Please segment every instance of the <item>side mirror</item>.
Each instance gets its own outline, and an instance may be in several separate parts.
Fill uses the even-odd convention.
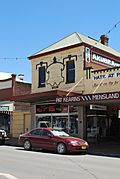
[[[52,138],[53,138],[53,135],[52,134],[48,134],[49,137]]]

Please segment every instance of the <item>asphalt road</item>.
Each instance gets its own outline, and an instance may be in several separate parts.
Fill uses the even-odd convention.
[[[60,155],[52,153],[47,153],[39,151],[24,151],[22,148],[18,147],[4,146],[0,146],[0,179],[119,179],[120,177],[120,158],[107,157],[88,155],[72,155],[74,154],[66,155]]]

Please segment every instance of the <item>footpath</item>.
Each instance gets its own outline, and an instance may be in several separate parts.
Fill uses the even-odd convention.
[[[90,143],[89,153],[93,155],[110,156],[108,157],[120,157],[120,142],[108,141],[110,142],[102,142]]]
[[[92,155],[108,156],[109,157],[120,157],[120,141],[105,141],[101,142],[93,142],[89,143],[89,151],[88,153]],[[6,140],[5,145],[14,146],[19,146],[18,143],[18,138],[10,138]]]

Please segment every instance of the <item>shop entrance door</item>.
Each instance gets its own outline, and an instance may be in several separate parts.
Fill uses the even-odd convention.
[[[110,137],[113,138],[117,138],[115,139],[120,138],[120,119],[116,116],[118,115],[114,115],[112,116],[111,117],[110,128],[109,132],[110,130],[109,134],[110,132]]]
[[[88,115],[87,118],[87,140],[90,141],[95,141],[106,138],[108,135],[109,126],[109,122],[107,116],[105,115]]]
[[[31,118],[30,114],[24,114],[24,132],[28,132],[31,128]]]

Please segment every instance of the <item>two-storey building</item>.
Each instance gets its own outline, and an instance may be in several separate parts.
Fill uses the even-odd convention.
[[[17,100],[31,103],[33,107],[31,113],[32,111],[32,121],[31,128],[35,127],[50,126],[55,127],[62,128],[66,130],[72,134],[85,138],[91,138],[104,137],[112,135],[119,135],[119,130],[120,128],[118,123],[120,115],[119,113],[120,109],[120,52],[113,49],[108,46],[108,37],[104,35],[101,36],[99,41],[86,36],[79,33],[73,33],[65,38],[34,54],[27,58],[31,59],[32,69],[32,84],[31,95],[27,95],[23,97],[18,97]],[[114,128],[116,128],[117,133],[115,133]]]

